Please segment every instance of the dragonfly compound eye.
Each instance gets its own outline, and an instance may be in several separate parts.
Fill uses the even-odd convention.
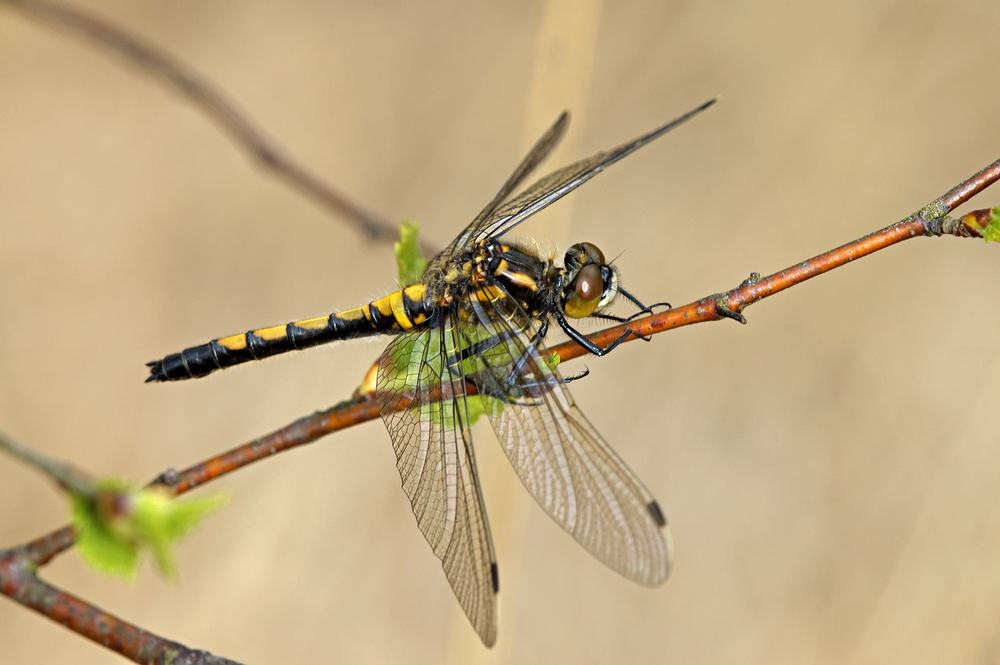
[[[564,310],[567,316],[574,318],[583,318],[592,314],[596,309],[602,298],[604,287],[604,282],[601,272],[601,266],[594,264],[588,264],[579,271],[570,295],[565,299]]]

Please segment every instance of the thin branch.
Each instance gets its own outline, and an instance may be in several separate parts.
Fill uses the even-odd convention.
[[[36,574],[37,564],[31,544],[0,552],[0,592],[27,607],[33,609],[68,628],[136,662],[160,665],[240,665],[234,661],[216,656],[204,651],[190,649],[179,643],[167,640],[126,622],[40,580]]]
[[[943,214],[948,214],[960,205],[966,202],[992,184],[1000,178],[1000,159],[993,163],[965,181],[953,188],[947,193],[934,202],[943,209]]]
[[[372,240],[391,243],[398,239],[397,226],[366,210],[335,189],[288,154],[286,150],[266,133],[220,89],[173,56],[97,16],[65,5],[39,0],[0,0],[44,24],[67,31],[123,58],[186,97],[250,154],[253,159],[298,190],[349,221]],[[430,253],[432,248],[424,247]]]
[[[328,409],[302,418],[274,432],[179,472],[168,471],[155,481],[171,487],[176,494],[183,493],[247,465],[283,451],[310,443],[332,432],[379,418],[379,409],[372,395],[343,402]]]
[[[706,297],[684,306],[607,329],[591,335],[589,339],[599,346],[606,346],[630,331],[628,341],[692,324],[729,318],[745,323],[741,313],[743,309],[767,297],[850,262],[914,237],[948,235],[982,238],[981,230],[972,220],[990,217],[990,210],[977,210],[957,221],[947,216],[951,211],[1000,179],[1000,159],[915,213],[897,223],[857,240],[763,278],[755,274],[731,291]],[[574,342],[567,342],[552,349],[563,361],[585,355],[586,351]]]

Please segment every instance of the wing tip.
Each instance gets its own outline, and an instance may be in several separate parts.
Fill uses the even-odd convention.
[[[567,109],[562,112],[553,125],[552,131],[562,133],[568,124],[571,117],[571,112]]]
[[[672,534],[670,528],[666,527],[663,532],[664,533],[665,547],[666,548],[664,570],[660,584],[665,583],[671,574],[674,562],[674,544]]]
[[[485,647],[491,648],[495,645],[498,634],[499,602],[499,582],[498,567],[496,561],[491,561],[490,565],[491,587],[493,592],[491,605],[492,609],[488,614],[485,623],[477,626],[478,622],[473,621],[474,627]]]

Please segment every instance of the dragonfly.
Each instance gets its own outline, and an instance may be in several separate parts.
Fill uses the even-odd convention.
[[[529,152],[493,199],[444,250],[431,259],[419,281],[359,307],[221,338],[148,363],[148,383],[196,378],[242,363],[326,343],[380,334],[393,336],[378,362],[375,397],[394,449],[403,486],[420,529],[437,556],[460,605],[484,644],[492,647],[497,637],[499,580],[497,563],[474,454],[471,424],[485,413],[518,477],[544,511],[594,557],[629,580],[651,587],[664,583],[672,566],[673,544],[665,518],[652,494],[579,410],[565,385],[576,377],[563,378],[543,341],[552,322],[590,353],[602,357],[627,338],[631,330],[601,348],[572,326],[568,319],[594,318],[622,323],[652,310],[620,286],[618,270],[593,243],[581,242],[569,247],[560,265],[553,255],[542,255],[533,245],[504,239],[506,233],[618,161],[707,109],[714,99],[627,143],[555,171],[515,195],[521,184],[558,143],[569,124],[564,112]],[[619,295],[640,310],[626,319],[606,312]]]

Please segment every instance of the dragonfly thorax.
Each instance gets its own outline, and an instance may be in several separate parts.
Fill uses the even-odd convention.
[[[549,295],[555,285],[551,259],[539,257],[536,251],[529,248],[504,244],[492,239],[484,243],[473,262],[473,282],[502,290],[506,297],[512,298],[530,316],[544,315],[550,312]]]
[[[611,304],[619,292],[617,272],[606,260],[601,250],[591,243],[578,243],[567,249],[562,267],[558,267],[551,256],[543,257],[532,247],[517,247],[492,240],[484,244],[474,261],[474,281],[502,289],[507,297],[513,298],[530,318],[564,314],[571,318],[583,318],[599,312]]]

